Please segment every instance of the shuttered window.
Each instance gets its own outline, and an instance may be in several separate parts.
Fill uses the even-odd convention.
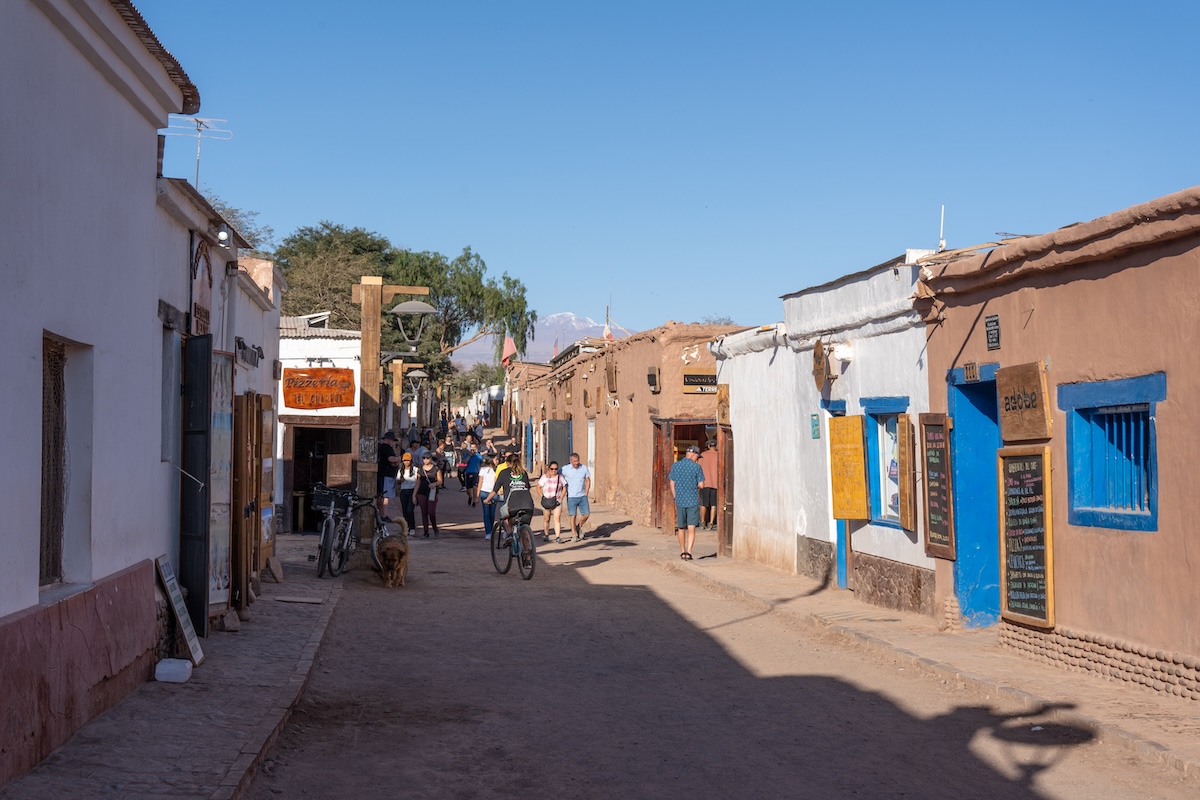
[[[1062,385],[1058,388],[1058,406],[1067,412],[1067,446],[1069,458],[1069,522],[1076,525],[1146,531],[1157,530],[1157,496],[1156,403],[1166,399],[1166,377],[1163,372],[1151,375],[1118,380]]]

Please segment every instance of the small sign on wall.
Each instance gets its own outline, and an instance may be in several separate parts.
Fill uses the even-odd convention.
[[[710,370],[694,370],[683,373],[683,394],[717,394],[717,380],[715,368]]]
[[[997,370],[996,377],[999,402],[1001,434],[1004,441],[1017,441],[1047,439],[1051,437],[1051,415],[1048,401],[1044,363],[1040,361]]]
[[[1001,346],[1001,340],[1000,319],[998,315],[993,315],[985,317],[985,326],[987,347],[988,351],[999,350]]]
[[[820,418],[818,414],[810,414],[811,438],[813,439],[820,439]]]
[[[316,409],[338,407],[353,407],[357,405],[353,370],[345,368],[324,368],[294,369],[286,368],[283,372],[282,392],[285,406],[295,409]]]

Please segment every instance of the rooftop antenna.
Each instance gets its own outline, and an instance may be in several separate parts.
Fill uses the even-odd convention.
[[[228,123],[227,119],[193,117],[170,114],[168,128],[164,129],[164,135],[171,136],[195,136],[197,141],[195,179],[194,186],[198,191],[200,187],[199,176],[202,140],[209,139],[225,141],[233,138],[232,131],[214,126],[218,123]]]
[[[946,241],[944,237],[944,228],[945,206],[943,203],[941,206],[941,217],[939,229],[939,235],[938,252],[942,252],[946,250]]]

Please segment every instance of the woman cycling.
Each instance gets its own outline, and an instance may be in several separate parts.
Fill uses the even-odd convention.
[[[497,495],[502,498],[500,517],[505,520],[510,533],[513,524],[519,516],[524,516],[527,523],[532,517],[534,505],[531,489],[531,479],[521,462],[519,455],[514,453],[507,458],[508,468],[503,471],[496,480],[493,490],[493,499]]]

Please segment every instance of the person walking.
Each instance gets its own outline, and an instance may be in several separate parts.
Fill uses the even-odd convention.
[[[680,558],[689,561],[693,560],[691,550],[694,544],[696,528],[700,521],[699,502],[699,490],[704,487],[704,473],[698,462],[700,451],[699,446],[693,445],[688,447],[684,458],[674,463],[669,473],[670,485],[676,508],[676,525],[681,551]]]
[[[567,485],[559,470],[559,465],[557,461],[551,461],[547,466],[547,470],[539,479],[538,486],[541,497],[540,502],[543,509],[544,530],[543,539],[546,543],[550,541],[549,532],[552,524],[555,532],[554,543],[562,543],[561,532],[561,519],[562,503],[566,497]]]
[[[567,513],[576,542],[584,539],[583,527],[590,515],[589,497],[591,485],[590,472],[586,466],[581,464],[579,454],[571,453],[569,457],[569,464],[562,468],[561,473],[567,484]]]
[[[717,527],[717,517],[716,513],[718,474],[718,457],[715,440],[708,440],[707,449],[700,455],[699,462],[704,475],[704,487],[699,490],[699,501],[701,516],[701,529],[715,531]]]
[[[478,503],[479,497],[478,482],[483,458],[476,450],[475,445],[469,445],[468,450],[468,456],[464,467],[466,478],[466,487],[468,495],[468,504],[473,507]]]
[[[495,521],[496,505],[491,501],[496,478],[495,459],[490,456],[483,456],[478,476],[479,481],[478,485],[479,503],[482,509],[485,538],[490,540]]]
[[[422,513],[423,538],[429,538],[431,524],[434,537],[439,536],[436,514],[438,496],[443,485],[443,474],[441,469],[434,461],[433,454],[427,452],[423,457],[423,462],[419,470],[418,482],[416,492],[417,501]]]
[[[389,500],[395,497],[396,483],[396,477],[400,460],[393,446],[397,439],[396,434],[388,430],[381,438],[377,451],[377,504],[381,515],[385,520],[390,522],[389,511]]]
[[[415,533],[416,526],[414,493],[417,487],[419,476],[419,467],[413,463],[412,456],[408,451],[401,456],[402,465],[398,475],[398,492],[403,515],[410,533]]]

